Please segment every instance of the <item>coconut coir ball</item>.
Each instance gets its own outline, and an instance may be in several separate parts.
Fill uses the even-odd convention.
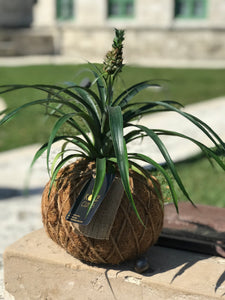
[[[147,180],[141,175],[130,170],[130,177],[133,181],[132,192],[136,207],[145,226],[140,223],[127,197],[124,193],[119,207],[108,239],[106,240],[91,238],[77,233],[74,229],[74,224],[66,220],[65,218],[79,194],[86,181],[90,178],[95,168],[95,163],[82,159],[65,167],[59,171],[56,182],[53,186],[49,196],[50,180],[47,184],[44,190],[42,198],[42,218],[45,229],[51,239],[61,246],[70,254],[76,258],[87,262],[96,263],[103,263],[118,264],[126,260],[134,259],[142,254],[152,245],[156,242],[161,231],[163,223],[163,207],[161,201],[158,196],[160,191],[160,187],[156,179]]]

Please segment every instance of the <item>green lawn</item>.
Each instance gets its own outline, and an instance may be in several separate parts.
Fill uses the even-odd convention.
[[[190,197],[195,204],[203,204],[220,207],[225,207],[225,175],[224,171],[217,166],[212,167],[207,159],[200,155],[195,158],[177,164],[176,167],[179,174],[181,178]],[[172,200],[171,196],[169,192],[168,187],[163,177],[156,172],[153,174],[159,179],[162,184],[163,188],[163,192],[166,202],[171,202]],[[181,201],[187,201],[187,200],[180,190],[178,190],[178,199]]]
[[[225,174],[223,170],[216,167],[212,167],[209,163],[207,159],[199,159],[199,160],[187,162],[182,163],[177,166],[177,169],[190,195],[190,196],[194,203],[199,203],[204,204],[221,207],[225,207]],[[180,192],[180,200],[183,197]]]
[[[225,69],[214,70],[200,69],[160,69],[137,67],[125,67],[123,74],[118,84],[118,89],[120,90],[142,80],[151,79],[155,82],[160,82],[164,87],[164,91],[153,91],[149,90],[142,93],[135,101],[146,99],[154,100],[159,99],[167,100],[170,99],[178,101],[185,105],[225,95]],[[225,207],[225,202],[224,181],[225,177],[221,170],[213,170],[209,164],[205,159],[199,159],[194,162],[179,164],[177,168],[191,197],[195,203],[204,203],[221,207]],[[34,107],[21,112],[16,118],[0,129],[0,151],[6,150],[34,143],[41,143],[45,142],[51,129],[52,123],[43,114],[43,110]],[[62,84],[66,81],[80,83],[82,77],[88,77],[89,73],[86,71],[87,65],[82,65],[76,66],[70,65],[60,66],[46,65],[44,66],[8,67],[0,67],[0,85],[7,84],[33,84],[37,83],[48,84]],[[13,108],[34,99],[42,99],[45,95],[34,90],[22,90],[15,93],[10,93],[2,95],[9,108]],[[184,199],[180,193],[179,199]]]
[[[143,92],[135,100],[137,101],[145,99],[155,100],[158,99],[172,99],[180,102],[184,105],[220,96],[225,94],[225,86],[224,82],[225,76],[225,70],[181,69],[159,69],[139,67],[125,67],[118,85],[119,90],[123,89],[139,81],[150,79],[156,82],[160,82],[164,86],[164,90],[159,92],[148,90]],[[41,66],[7,67],[0,68],[0,84],[33,84],[37,83],[48,84],[62,84],[66,81],[80,83],[81,79],[90,75],[87,71],[87,65],[63,65],[61,66],[47,65]],[[43,115],[43,111],[37,107],[32,107],[19,114],[12,122],[1,128],[0,133],[0,151],[2,151],[21,146],[36,143],[44,142],[47,138],[52,125]],[[31,100],[44,98],[44,94],[34,90],[22,90],[22,91],[10,93],[2,95],[6,102],[9,108],[13,108]]]

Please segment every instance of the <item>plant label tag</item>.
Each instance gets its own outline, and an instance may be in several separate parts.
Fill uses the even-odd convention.
[[[94,176],[87,182],[83,188],[80,193],[66,217],[66,220],[83,225],[88,225],[91,221],[94,215],[97,211],[100,205],[104,199],[109,189],[112,184],[115,177],[115,174],[109,173],[107,173],[104,179],[103,184],[97,197],[94,203],[87,216],[88,209],[92,199],[92,193],[94,186],[95,180]]]

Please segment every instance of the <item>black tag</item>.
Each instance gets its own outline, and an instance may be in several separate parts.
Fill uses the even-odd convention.
[[[91,209],[87,216],[87,212],[92,198],[92,193],[95,181],[95,178],[92,177],[86,184],[80,193],[66,217],[66,220],[84,225],[88,225],[92,219],[97,210],[105,197],[115,177],[115,174],[110,173],[105,175],[105,177],[100,191]]]

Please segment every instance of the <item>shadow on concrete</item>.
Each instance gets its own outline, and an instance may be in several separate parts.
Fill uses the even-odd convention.
[[[170,282],[171,285],[177,278],[181,276],[189,269],[193,266],[200,261],[206,260],[210,258],[211,256],[204,254],[191,252],[183,250],[176,250],[171,248],[167,248],[159,246],[152,246],[147,252],[145,256],[149,264],[147,271],[141,274],[135,272],[135,266],[137,264],[137,260],[125,262],[119,265],[100,264],[96,265],[95,264],[85,263],[91,266],[105,269],[105,276],[114,299],[117,299],[114,291],[110,281],[108,274],[111,270],[116,270],[117,274],[122,273],[128,271],[134,272],[139,276],[151,277],[157,274],[167,272],[167,271],[181,267],[173,277]],[[217,293],[218,289],[224,284],[225,280],[225,270],[217,280],[214,291]]]
[[[173,251],[176,249],[162,247],[158,246],[154,246],[149,249],[146,255],[148,259],[151,268],[153,272],[146,271],[142,276],[152,276],[159,273],[163,273],[181,266],[181,267],[178,271],[173,277],[170,283],[172,284],[177,278],[183,274],[190,268],[200,261],[207,260],[212,256],[205,254],[203,254],[181,250]],[[215,294],[225,281],[225,270],[221,275],[216,281]],[[223,296],[225,295],[220,295]]]
[[[221,275],[216,284],[215,291],[216,293],[217,291],[221,285],[225,282],[225,270]],[[223,297],[225,294],[225,293],[222,295]]]
[[[30,189],[27,191],[21,189],[11,188],[4,188],[0,187],[0,200],[4,200],[12,198],[21,197],[26,197],[39,194],[42,194],[44,188],[42,187],[34,188]]]

